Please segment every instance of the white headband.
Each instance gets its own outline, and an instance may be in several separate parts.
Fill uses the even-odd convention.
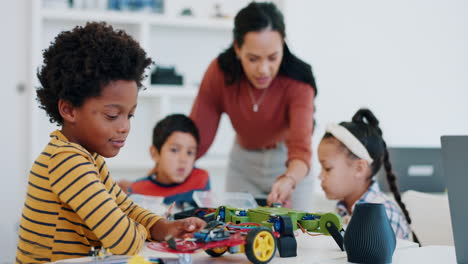
[[[374,161],[370,156],[367,150],[361,142],[348,130],[344,127],[340,125],[334,124],[328,124],[325,131],[330,133],[341,142],[354,154],[358,157],[365,160],[370,164]]]

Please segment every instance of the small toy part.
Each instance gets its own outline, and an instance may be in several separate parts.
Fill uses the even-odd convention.
[[[280,223],[279,218],[278,216],[270,216],[269,220],[267,221],[273,223],[272,229],[274,230],[272,231],[279,232],[277,233],[281,232],[281,227]]]
[[[224,206],[220,206],[220,208],[219,206],[216,212],[217,215],[216,220],[218,221],[225,222],[225,208]]]
[[[219,257],[223,255],[228,249],[228,247],[226,246],[222,247],[219,247],[211,248],[204,251],[209,255],[213,257]],[[228,251],[232,254],[233,252],[230,250]]]
[[[213,208],[197,208],[195,209],[191,209],[176,213],[173,215],[175,220],[182,219],[190,217],[197,217],[203,220],[208,223],[209,222],[215,220],[215,211],[217,211]]]
[[[206,228],[194,234],[195,239],[203,241],[203,242],[218,241],[224,240],[229,238],[230,234],[222,225],[221,226],[217,226],[207,229]]]
[[[298,222],[297,224],[300,229],[301,229],[302,233],[308,234],[310,236],[321,236],[325,234],[318,233],[314,233],[310,232],[305,228]]]
[[[306,214],[308,215],[303,216],[301,220],[311,220],[320,219],[320,216],[315,216],[311,214]]]
[[[333,221],[327,221],[326,223],[326,227],[329,232],[342,251],[344,251],[343,241],[344,239],[344,229],[338,230],[338,229]]]
[[[138,255],[134,255],[136,256],[132,256],[128,261],[128,264],[151,264],[153,263],[147,260],[142,256]]]
[[[97,256],[98,250],[97,250],[93,247],[91,247],[89,253],[90,256]]]
[[[287,215],[280,215],[276,217],[275,226],[279,226],[279,230],[277,232],[281,235],[277,239],[277,244],[280,257],[293,257],[297,256],[297,242],[294,235],[291,218]]]
[[[173,201],[167,210],[166,214],[165,212],[165,217],[166,219],[170,219],[170,217],[172,214],[172,212],[176,204],[175,200],[174,203]]]
[[[243,211],[236,211],[236,215],[239,216],[247,216],[247,214],[245,210],[241,210]]]
[[[101,260],[113,255],[110,250],[109,248],[105,249],[107,248],[99,247],[100,248],[91,247],[89,254],[97,260]]]
[[[169,236],[165,238],[166,241],[168,246],[170,246],[168,247],[174,250],[178,250],[177,248],[177,244],[174,238],[175,237]]]

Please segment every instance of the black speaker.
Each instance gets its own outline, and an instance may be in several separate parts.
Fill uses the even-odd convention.
[[[394,232],[388,219],[385,208],[383,204],[359,203],[355,207],[353,215],[344,235],[344,246],[347,254],[348,262],[355,263],[370,263],[377,264],[392,263],[392,258],[396,245],[396,238]]]

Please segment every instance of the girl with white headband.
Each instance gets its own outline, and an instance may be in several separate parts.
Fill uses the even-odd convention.
[[[338,200],[337,207],[337,212],[342,216],[345,223],[349,222],[355,205],[362,202],[371,203],[380,203],[384,204],[388,218],[397,237],[403,239],[410,239],[410,228],[411,220],[408,212],[401,198],[396,181],[396,177],[392,170],[386,145],[379,127],[379,122],[369,109],[359,109],[350,122],[344,122],[328,125],[325,134],[318,147],[318,155],[322,168],[319,177],[322,181],[321,185],[328,199],[333,200]],[[373,178],[379,170],[383,163],[387,176],[387,181],[399,207],[381,191],[377,182]],[[417,238],[413,235],[416,242]]]

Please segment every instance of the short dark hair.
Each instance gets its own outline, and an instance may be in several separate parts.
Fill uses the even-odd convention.
[[[234,42],[240,47],[243,45],[245,35],[250,32],[259,32],[268,28],[279,33],[284,40],[286,35],[285,30],[285,25],[283,16],[281,12],[273,3],[257,2],[251,2],[250,4],[239,11],[235,17],[233,33]],[[317,86],[313,75],[311,66],[297,57],[289,50],[288,45],[284,42],[283,51],[283,58],[278,72],[295,80],[310,84],[317,96]],[[229,85],[238,82],[243,74],[242,66],[236,55],[233,44],[218,56],[218,61],[221,69],[226,76],[226,84]]]
[[[122,30],[115,30],[104,22],[89,22],[84,26],[76,26],[73,30],[61,32],[43,53],[43,65],[37,73],[41,86],[36,91],[40,108],[45,110],[51,123],[63,124],[63,119],[58,110],[58,99],[66,100],[76,107],[80,107],[87,98],[100,96],[103,87],[113,81],[120,80],[135,81],[139,90],[142,86],[142,81],[146,76],[143,71],[152,64],[152,60],[148,57],[137,41]]]
[[[181,114],[172,114],[159,121],[155,126],[153,130],[153,139],[152,143],[159,152],[169,136],[173,133],[178,131],[191,134],[195,139],[197,143],[197,147],[200,143],[199,133],[198,129],[195,124],[190,118],[185,115]]]

